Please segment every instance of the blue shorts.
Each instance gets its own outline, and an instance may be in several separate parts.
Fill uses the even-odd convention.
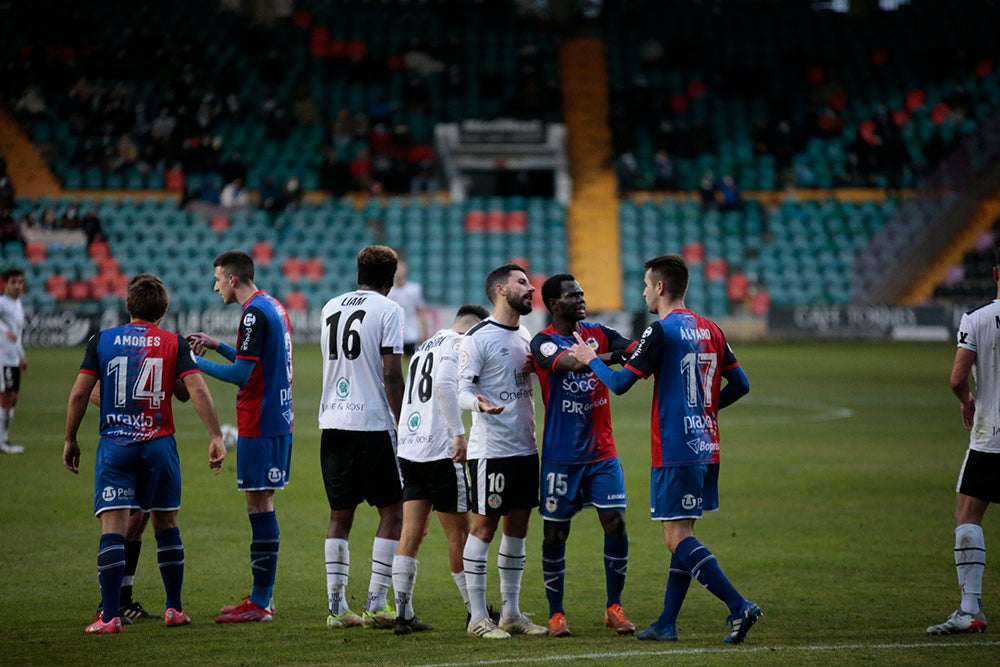
[[[135,508],[145,511],[173,511],[179,509],[181,501],[181,473],[175,438],[171,435],[143,442],[119,444],[101,437],[96,453],[94,475],[95,484],[94,501],[94,513],[99,516],[103,511]]]
[[[699,465],[652,468],[650,479],[650,511],[652,520],[700,519],[703,512],[717,511],[719,505],[718,484],[719,464],[703,464]]]
[[[289,479],[292,448],[292,434],[272,437],[237,437],[237,481],[238,489],[244,491],[254,491],[283,489]]]
[[[611,511],[624,511],[626,506],[625,481],[620,461],[616,456],[602,461],[584,464],[572,464],[543,461],[541,465],[540,487],[541,493],[540,514],[545,520],[561,522],[568,521],[584,507],[595,507],[598,512]]]

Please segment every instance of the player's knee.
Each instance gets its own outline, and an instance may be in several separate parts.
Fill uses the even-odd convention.
[[[561,544],[566,542],[568,538],[570,525],[568,522],[561,522],[545,521],[543,528],[543,538],[545,542],[556,544]]]
[[[621,536],[625,534],[626,530],[626,525],[624,513],[615,512],[601,515],[601,521],[605,534],[615,536]]]

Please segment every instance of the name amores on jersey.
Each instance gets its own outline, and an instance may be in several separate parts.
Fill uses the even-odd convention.
[[[119,346],[136,347],[159,347],[161,344],[161,336],[145,336],[123,335],[119,334],[114,337],[114,344]]]

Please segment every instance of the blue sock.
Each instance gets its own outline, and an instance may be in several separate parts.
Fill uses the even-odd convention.
[[[675,553],[694,577],[700,583],[728,606],[732,615],[739,614],[744,599],[723,573],[713,554],[696,539],[692,536],[681,541],[677,546]]]
[[[550,616],[556,613],[564,613],[563,605],[565,574],[565,560],[566,544],[543,541],[542,548],[542,567],[545,593],[549,603]]]
[[[125,570],[125,537],[121,534],[110,533],[101,535],[99,543],[99,552],[97,558],[98,577],[102,594],[102,619],[106,622],[119,615],[121,585]]]
[[[627,533],[624,533],[620,536],[604,534],[604,560],[606,579],[607,607],[621,603],[621,595],[625,584],[628,562],[628,553],[629,545]]]
[[[665,592],[663,609],[655,624],[660,630],[675,626],[678,615],[689,588],[692,576],[680,558],[675,553],[671,559],[670,568]]]
[[[278,524],[275,511],[249,514],[252,531],[252,539],[250,547],[251,567],[253,578],[253,585],[250,598],[253,603],[265,609],[269,606],[275,580],[280,537]]]
[[[155,532],[157,545],[157,559],[166,594],[166,608],[182,611],[181,593],[184,571],[184,551],[179,528],[175,527]]]

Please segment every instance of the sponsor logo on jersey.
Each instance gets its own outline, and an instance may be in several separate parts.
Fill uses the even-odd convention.
[[[593,392],[600,382],[594,374],[589,372],[583,373],[570,372],[561,382],[561,386],[563,390],[573,394],[588,394]]]
[[[119,498],[130,499],[134,498],[135,490],[131,488],[124,488],[120,487],[106,486],[102,491],[102,499],[106,502],[112,502]]]
[[[719,445],[698,438],[687,441],[687,445],[696,455],[700,455],[706,452],[713,452],[719,449]]]
[[[688,415],[684,417],[684,429],[685,433],[689,433],[693,431],[698,432],[708,431],[713,432],[718,429],[716,420],[711,415]]]
[[[522,387],[530,383],[530,373],[523,370],[515,371],[513,374],[514,378],[515,386]]]
[[[408,429],[410,433],[414,433],[420,428],[421,422],[421,416],[419,412],[413,412],[408,418],[406,423]]]
[[[495,509],[499,508],[502,504],[502,496],[496,493],[490,493],[487,498],[487,502],[490,508]]]
[[[273,483],[277,483],[280,482],[283,476],[281,471],[278,467],[273,467],[268,470],[268,480]]]
[[[249,312],[244,315],[243,320],[243,325],[248,328],[253,326],[256,321],[256,316],[252,313]]]
[[[560,348],[554,343],[549,341],[543,343],[540,347],[541,353],[546,357],[554,355]]]
[[[346,398],[350,393],[350,384],[349,380],[345,377],[339,377],[336,382],[335,388],[337,396],[341,398]]]

